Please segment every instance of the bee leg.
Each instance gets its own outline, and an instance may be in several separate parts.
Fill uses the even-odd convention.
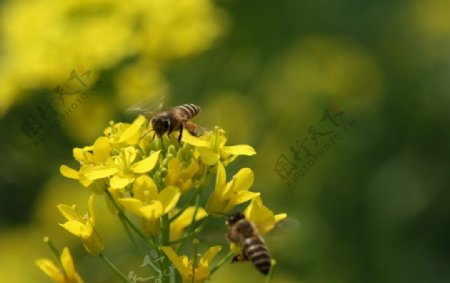
[[[196,136],[196,137],[200,136],[200,134],[199,129],[197,125],[191,121],[186,121],[184,126],[187,130],[192,136]]]
[[[239,262],[248,261],[248,259],[246,255],[243,252],[237,255],[232,258],[231,263]]]
[[[181,144],[182,135],[183,131],[183,124],[181,124],[180,127],[178,139],[178,142]]]

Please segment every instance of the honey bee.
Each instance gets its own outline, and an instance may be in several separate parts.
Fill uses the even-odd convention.
[[[137,103],[126,110],[127,113],[134,114],[143,114],[150,122],[154,132],[153,139],[156,135],[160,139],[166,132],[168,135],[175,131],[179,131],[178,142],[181,142],[183,130],[185,127],[191,135],[198,136],[200,135],[199,127],[191,120],[200,113],[200,107],[195,104],[184,104],[164,110],[154,114],[155,110],[157,111],[161,109],[164,103],[168,86],[162,88],[154,95]],[[141,138],[147,135],[150,131],[141,136]]]
[[[181,142],[183,128],[186,128],[190,134],[195,136],[199,136],[198,126],[194,122],[190,121],[193,118],[200,112],[200,106],[193,104],[183,104],[158,113],[151,120],[152,127],[155,132],[155,135],[160,138],[167,133],[168,135],[175,131],[179,131],[178,142]]]
[[[228,217],[226,223],[229,229],[227,235],[229,241],[236,244],[242,248],[242,252],[234,257],[233,256],[232,262],[251,261],[254,266],[264,275],[268,275],[271,268],[271,257],[263,239],[258,233],[257,229],[254,223],[245,218],[245,216],[239,212]]]

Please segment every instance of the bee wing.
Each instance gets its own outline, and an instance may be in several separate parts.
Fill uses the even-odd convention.
[[[278,237],[281,235],[293,232],[297,232],[301,227],[301,224],[297,219],[289,217],[282,220],[275,224],[275,227],[267,233],[268,234],[263,236],[271,238],[274,237]]]
[[[157,112],[162,109],[165,100],[167,96],[168,90],[168,86],[164,86],[152,95],[132,105],[125,110],[125,113],[132,115],[136,115],[141,114],[149,118],[153,113]]]

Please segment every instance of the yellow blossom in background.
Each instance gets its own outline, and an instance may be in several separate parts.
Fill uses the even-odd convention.
[[[195,137],[189,134],[183,135],[183,141],[196,147],[199,154],[203,163],[207,165],[214,165],[220,160],[225,166],[234,160],[237,156],[242,155],[251,156],[257,153],[255,151],[250,145],[245,145],[225,146],[227,139],[225,136],[225,131],[219,128],[220,127],[215,127],[214,131],[206,133],[200,137]]]
[[[59,225],[72,234],[79,238],[82,242],[88,253],[95,255],[100,254],[104,247],[103,242],[99,234],[95,228],[94,205],[94,196],[93,194],[89,197],[88,206],[89,211],[87,215],[80,216],[76,210],[76,206],[74,205],[70,206],[65,204],[60,204],[57,206],[62,215],[66,218],[66,222]]]
[[[178,256],[172,247],[163,247],[161,248],[170,260],[175,266],[179,272],[181,276],[184,283],[200,283],[204,282],[209,279],[210,275],[210,266],[212,261],[217,254],[221,250],[221,246],[213,246],[206,251],[200,258],[198,263],[194,265],[194,263],[185,256]]]
[[[62,270],[52,261],[48,259],[44,258],[39,259],[35,262],[38,267],[55,282],[60,283],[82,283],[84,282],[80,276],[76,271],[74,265],[72,257],[68,248],[66,246],[62,252],[60,256],[60,261],[62,268]]]
[[[215,188],[214,192],[210,195],[206,205],[206,210],[211,214],[225,214],[238,205],[254,198],[260,195],[260,193],[250,192],[249,189],[253,185],[254,179],[253,171],[248,168],[244,168],[234,175],[232,180],[226,183],[226,175],[225,168],[220,161],[217,166],[217,172]]]
[[[176,187],[170,186],[165,188],[158,193],[157,186],[149,176],[143,175],[136,179],[133,185],[133,197],[120,198],[119,201],[126,210],[138,216],[142,219],[144,229],[151,235],[158,235],[160,228],[160,220],[162,216],[170,212],[176,205],[180,197],[180,190]]]
[[[209,0],[171,0],[165,1],[155,0],[145,1],[133,0],[129,1],[89,0],[73,1],[35,0],[33,1],[9,1],[3,5],[2,50],[0,69],[2,88],[2,95],[0,101],[0,114],[3,115],[11,105],[17,101],[18,96],[23,96],[27,90],[43,88],[52,89],[58,84],[66,79],[66,73],[81,63],[93,70],[107,70],[117,68],[121,62],[133,56],[139,61],[153,62],[153,66],[157,70],[167,61],[199,52],[209,48],[215,39],[223,33],[224,14]],[[163,78],[155,77],[158,81]],[[156,70],[155,75],[160,76]]]

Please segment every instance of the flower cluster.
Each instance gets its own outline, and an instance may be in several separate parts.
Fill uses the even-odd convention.
[[[88,253],[104,259],[124,282],[130,281],[104,256],[102,239],[95,226],[93,203],[95,195],[104,197],[111,212],[115,215],[150,248],[166,255],[169,260],[161,261],[161,269],[165,268],[170,262],[175,266],[184,282],[204,282],[224,262],[211,268],[214,257],[220,252],[222,246],[213,246],[206,250],[202,257],[197,256],[199,242],[196,238],[211,220],[224,217],[239,205],[249,203],[244,212],[245,216],[256,225],[260,233],[265,233],[272,229],[276,223],[286,217],[286,214],[274,214],[264,205],[258,192],[250,191],[254,181],[253,171],[249,168],[242,168],[228,181],[225,168],[240,155],[252,156],[257,152],[249,145],[228,145],[224,130],[217,127],[197,138],[184,131],[182,142],[177,142],[177,134],[164,136],[160,139],[147,135],[152,129],[146,118],[139,116],[131,123],[111,123],[102,136],[96,139],[93,145],[74,149],[73,156],[80,166],[76,169],[62,164],[60,171],[63,176],[77,180],[87,191],[90,195],[88,203],[89,212],[84,216],[80,216],[73,205],[59,204],[58,208],[67,221],[60,225],[81,240]],[[194,240],[194,252],[192,257],[176,255],[184,247],[184,243]],[[239,246],[231,245],[231,250],[226,259],[239,251]],[[211,178],[215,175],[215,188],[207,188]],[[169,279],[165,276],[161,276],[162,283]],[[138,220],[141,225],[136,225],[134,220]]]

